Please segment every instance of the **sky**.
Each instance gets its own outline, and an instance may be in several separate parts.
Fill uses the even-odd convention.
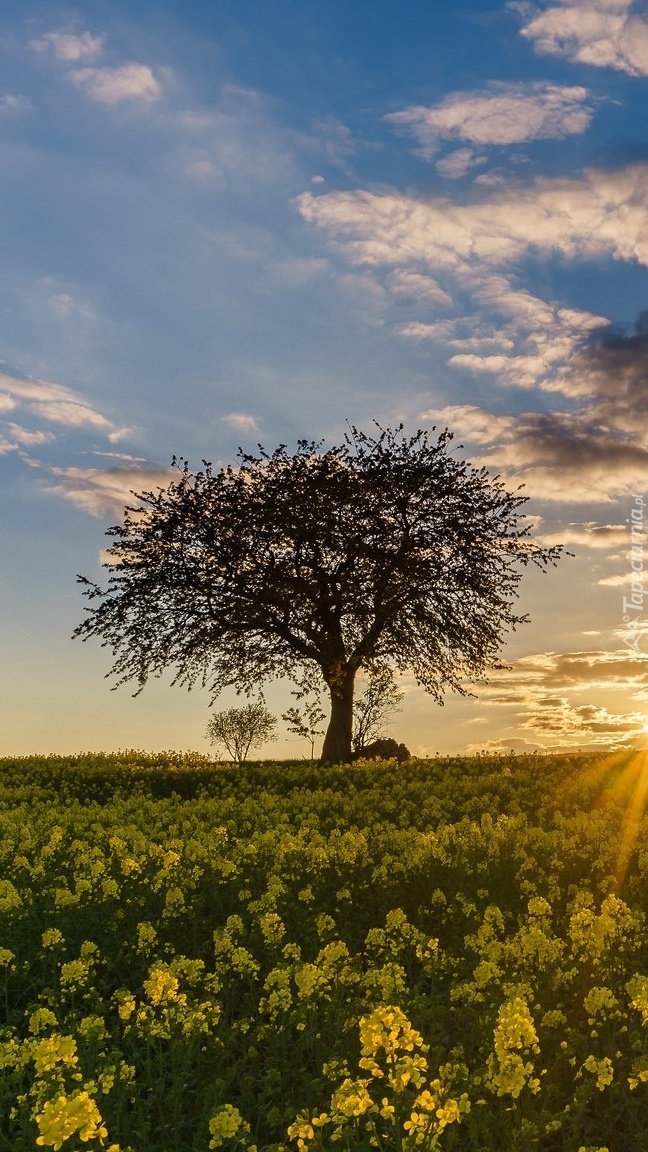
[[[405,704],[391,731],[418,754],[637,745],[648,721],[648,601],[644,602],[644,513],[648,498],[648,4],[617,0],[456,0],[452,5],[406,0],[164,0],[56,5],[6,1],[0,19],[0,441],[2,558],[0,562],[0,755],[136,748],[207,750],[208,696],[155,681],[134,699],[128,687],[110,691],[108,651],[70,639],[85,610],[76,573],[100,580],[104,534],[136,492],[166,484],[173,455],[227,465],[238,452],[305,438],[339,443],[348,424],[452,428],[459,455],[525,489],[535,538],[573,552],[547,573],[526,573],[517,605],[530,622],[505,639],[506,668],[440,707],[404,677]],[[308,747],[279,726],[279,739],[259,754],[299,757]],[[293,702],[286,684],[268,686],[267,703],[277,715]],[[238,703],[232,691],[216,707]]]

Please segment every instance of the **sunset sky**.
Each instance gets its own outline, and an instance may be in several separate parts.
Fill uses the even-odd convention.
[[[99,579],[105,528],[119,520],[129,493],[165,484],[173,454],[228,464],[238,450],[318,438],[338,444],[348,421],[369,430],[372,422],[453,428],[461,455],[525,487],[536,536],[574,552],[553,571],[526,575],[519,604],[531,621],[508,639],[503,653],[510,663],[469,699],[449,697],[441,709],[411,681],[392,733],[418,754],[640,743],[648,715],[648,599],[643,613],[643,500],[648,503],[648,4],[617,0],[517,2],[390,0],[119,0],[64,6],[7,1],[0,19],[0,465],[2,476],[0,755],[126,748],[207,750],[208,696],[154,682],[138,697],[108,688],[109,654],[69,638],[84,613],[76,573]],[[308,749],[283,731],[268,755],[300,756]],[[287,686],[272,686],[266,699],[277,714],[292,703]]]

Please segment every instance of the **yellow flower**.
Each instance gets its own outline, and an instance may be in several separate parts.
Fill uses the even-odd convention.
[[[648,1057],[644,1055],[634,1060],[632,1064],[632,1074],[628,1079],[628,1083],[631,1091],[634,1091],[640,1083],[648,1083]]]
[[[412,1026],[407,1017],[400,1008],[393,1006],[384,1006],[376,1009],[368,1016],[360,1018],[360,1037],[363,1057],[376,1057],[382,1049],[388,1060],[393,1060],[398,1052],[411,1052],[416,1048],[424,1048],[422,1037]]]
[[[259,917],[259,922],[264,940],[267,944],[279,943],[285,934],[286,929],[279,915],[273,911]]]
[[[70,1098],[63,1095],[45,1104],[43,1110],[36,1118],[40,1133],[36,1140],[37,1145],[52,1147],[57,1152],[68,1137],[76,1133],[83,1142],[96,1138],[103,1139],[108,1135],[95,1101],[84,1091]]]
[[[434,1119],[434,1129],[437,1133],[450,1124],[461,1121],[462,1113],[469,1111],[470,1106],[465,1093],[459,1102],[453,1098],[444,1099],[444,1088],[440,1080],[435,1080],[430,1083],[430,1090],[426,1089],[415,1099],[415,1107],[422,1110],[426,1114],[425,1118],[428,1124]],[[413,1112],[411,1118],[414,1128],[422,1126],[424,1118],[422,1114]]]
[[[615,1011],[618,1007],[618,1002],[609,988],[602,986],[594,986],[584,999],[584,1007],[588,1014],[588,1024],[593,1025],[600,1014],[604,1019]]]
[[[135,1010],[136,1006],[136,1000],[133,994],[128,989],[122,989],[115,993],[115,999],[117,1003],[119,1016],[122,1020],[127,1021]]]
[[[384,1078],[385,1072],[378,1062],[381,1057],[386,1064],[388,1080],[391,1087],[400,1092],[410,1083],[417,1087],[423,1080],[423,1073],[428,1069],[424,1055],[408,1055],[416,1049],[427,1050],[420,1034],[416,1031],[400,1008],[388,1005],[376,1009],[369,1015],[361,1018],[359,1024],[362,1056],[359,1062],[360,1067],[376,1079]]]
[[[64,938],[62,932],[57,928],[51,928],[45,930],[42,934],[41,942],[44,948],[53,948],[64,942]]]
[[[527,908],[529,915],[543,917],[551,915],[551,907],[545,898],[536,896],[528,900]]]
[[[305,1115],[300,1114],[292,1125],[288,1128],[287,1133],[288,1137],[297,1141],[299,1152],[303,1152],[307,1148],[308,1144],[314,1137],[314,1127]]]
[[[630,1005],[641,1013],[643,1024],[648,1024],[648,977],[644,975],[635,974],[627,984],[626,989],[630,996]]]
[[[507,1095],[517,1098],[526,1085],[534,1092],[538,1092],[540,1086],[539,1079],[532,1077],[533,1063],[529,1060],[525,1061],[519,1052],[539,1053],[538,1039],[533,1020],[526,1001],[520,996],[515,996],[500,1008],[496,1027],[494,1031],[494,1055],[489,1056],[488,1067],[488,1084],[496,1091],[498,1096]]]
[[[35,1043],[33,1049],[33,1057],[37,1073],[41,1075],[52,1070],[59,1063],[73,1065],[78,1064],[77,1048],[75,1040],[71,1037],[56,1034]]]
[[[457,1100],[450,1098],[436,1111],[436,1118],[440,1129],[450,1124],[460,1120],[461,1113],[459,1104]]]
[[[424,1080],[424,1074],[427,1069],[427,1062],[423,1056],[404,1056],[389,1070],[388,1081],[390,1085],[396,1092],[400,1092],[410,1084],[417,1088]]]
[[[391,1120],[395,1113],[395,1109],[394,1105],[390,1104],[387,1097],[383,1097],[381,1103],[381,1107],[378,1114],[385,1120]]]
[[[243,1145],[250,1135],[250,1127],[241,1115],[237,1108],[229,1104],[225,1104],[212,1117],[209,1122],[209,1130],[212,1137],[209,1145],[209,1149],[215,1149],[220,1147],[227,1141],[235,1139],[237,1145]]]
[[[583,1064],[583,1068],[596,1076],[596,1086],[599,1091],[603,1091],[613,1080],[614,1076],[613,1065],[611,1061],[607,1056],[599,1059],[592,1055],[590,1055]]]
[[[404,1131],[411,1136],[413,1136],[418,1133],[422,1137],[428,1129],[430,1125],[430,1117],[429,1113],[418,1113],[414,1110],[410,1116],[409,1120],[405,1121],[403,1125]],[[420,1139],[415,1142],[420,1143]]]
[[[56,1017],[50,1009],[44,1008],[39,1008],[32,1013],[29,1019],[29,1032],[35,1035],[42,1031],[56,1027],[58,1022]]]
[[[151,947],[157,942],[157,933],[153,925],[148,922],[144,921],[137,924],[137,952],[144,952]]]
[[[334,1110],[346,1117],[360,1116],[370,1111],[376,1111],[376,1107],[372,1100],[367,1088],[370,1080],[362,1079],[353,1081],[347,1078],[332,1096],[331,1105]]]
[[[61,967],[60,979],[62,985],[69,985],[73,988],[79,987],[87,981],[89,974],[89,965],[81,959],[76,959],[65,963]]]
[[[174,1001],[180,1003],[186,1003],[186,995],[178,993],[179,985],[178,979],[165,969],[153,966],[150,970],[149,978],[143,982],[143,986],[153,1005],[157,1006],[164,1002]]]

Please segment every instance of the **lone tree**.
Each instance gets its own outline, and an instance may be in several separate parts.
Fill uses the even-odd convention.
[[[251,748],[256,748],[269,741],[276,740],[274,732],[277,721],[261,701],[238,708],[234,707],[215,713],[209,721],[206,731],[207,737],[213,745],[223,745],[233,760],[240,765],[244,763]]]
[[[286,723],[290,732],[308,741],[310,745],[310,761],[314,761],[314,748],[317,737],[324,734],[324,730],[319,727],[326,719],[325,713],[321,708],[318,700],[306,702],[303,709],[293,706],[288,709],[281,717]]]
[[[370,676],[363,691],[355,701],[352,737],[353,752],[358,753],[369,744],[386,737],[383,726],[390,717],[400,710],[405,693],[399,691],[394,683],[391,669],[381,668]]]
[[[239,466],[191,473],[186,462],[173,460],[179,475],[166,489],[135,495],[139,505],[126,510],[124,523],[107,531],[115,540],[104,561],[111,576],[106,591],[81,576],[91,606],[74,635],[98,638],[113,651],[116,685],[134,680],[141,691],[150,676],[175,668],[174,683],[206,685],[215,696],[228,685],[249,693],[271,677],[287,677],[298,683],[319,673],[330,693],[331,713],[321,756],[324,763],[348,762],[351,754],[355,676],[361,668],[374,673],[389,667],[413,673],[419,684],[440,704],[447,689],[466,694],[465,679],[481,676],[497,657],[505,633],[527,618],[512,611],[523,568],[531,562],[543,569],[557,560],[560,547],[545,548],[532,541],[521,510],[528,498],[451,454],[451,432],[405,434],[402,426],[370,435],[352,427],[341,445],[324,450],[317,442],[300,441],[294,455],[284,445],[256,457],[239,450]]]

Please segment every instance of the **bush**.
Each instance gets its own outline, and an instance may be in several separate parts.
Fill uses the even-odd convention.
[[[382,760],[388,760],[395,759],[401,763],[411,758],[410,751],[403,743],[399,743],[392,738],[380,738],[358,749],[352,756],[352,761],[377,759]]]

